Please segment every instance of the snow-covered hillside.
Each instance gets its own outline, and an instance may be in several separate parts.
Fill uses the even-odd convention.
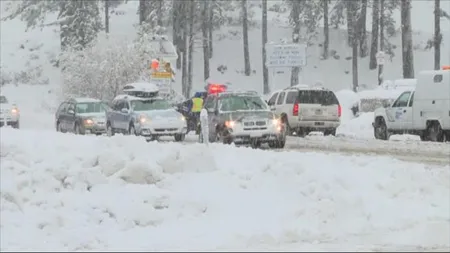
[[[1,250],[115,250],[138,251],[171,250],[312,250],[316,251],[375,250],[414,250],[449,249],[449,167],[438,167],[402,162],[386,157],[328,155],[309,152],[275,152],[219,145],[212,145],[208,148],[200,144],[193,144],[188,150],[185,145],[174,143],[147,143],[144,139],[128,136],[116,136],[112,138],[72,135],[32,130],[1,129]]]
[[[1,21],[1,28],[2,32],[1,41],[2,58],[1,59],[2,71],[19,73],[35,66],[42,66],[44,73],[42,79],[48,78],[50,83],[60,83],[59,72],[49,64],[49,58],[54,59],[59,52],[59,45],[58,34],[53,31],[53,27],[34,30],[26,33],[24,23],[19,20]],[[213,79],[227,80],[233,83],[235,87],[262,91],[261,32],[258,25],[249,31],[251,66],[256,72],[250,77],[246,77],[241,73],[243,68],[241,27],[226,27],[215,33],[214,54],[211,64],[211,75]],[[344,59],[352,53],[346,45],[346,33],[342,30],[331,30],[330,49],[336,50],[341,59],[337,60],[332,58],[324,61],[320,60],[320,56],[322,36],[320,34],[316,43],[308,49],[308,65],[301,74],[302,82],[311,83],[320,80],[327,87],[334,90],[349,89],[351,85],[351,61]],[[413,1],[412,16],[412,26],[415,31],[413,40],[416,48],[414,62],[416,72],[433,67],[433,50],[423,51],[426,41],[432,37],[433,23],[433,1]],[[118,11],[125,14],[111,16],[111,29],[110,40],[117,40],[132,39],[136,34],[134,26],[138,19],[136,13],[138,1],[131,1],[126,4],[119,6]],[[269,12],[269,41],[278,41],[291,38],[291,29],[287,24],[286,13],[280,14],[273,12]],[[385,68],[385,79],[396,79],[401,78],[401,45],[400,38],[394,38],[393,43],[397,48],[392,62],[388,61]],[[360,83],[372,87],[376,85],[377,72],[368,70],[368,56],[359,62],[359,73]],[[442,19],[442,32],[444,36],[442,51],[442,64],[448,64],[449,58],[444,56],[450,55],[450,21]],[[202,54],[199,48],[195,55],[194,84],[194,89],[202,89],[204,85],[203,77]],[[289,85],[290,69],[278,69],[275,77],[272,81],[274,88],[282,88]],[[258,23],[261,17],[260,10],[255,6],[253,20]],[[228,70],[223,74],[216,70],[219,65],[226,65]],[[450,1],[442,1],[442,9],[450,9]],[[371,27],[370,9],[368,9],[367,28]],[[394,18],[399,25],[400,13],[394,13]],[[181,89],[179,74],[176,88]],[[271,6],[279,1],[270,1]]]

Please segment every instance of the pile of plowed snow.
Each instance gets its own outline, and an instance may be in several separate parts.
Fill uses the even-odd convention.
[[[416,247],[448,247],[450,206],[449,166],[426,168],[422,165],[402,162],[386,157],[357,157],[295,152],[276,152],[221,145],[204,146],[200,144],[185,145],[177,143],[148,143],[143,139],[132,136],[96,137],[27,130],[1,129],[1,250],[67,251],[80,250],[148,251],[165,250],[246,250],[266,248],[284,250],[294,243],[308,245],[308,250],[330,250],[329,244],[335,244],[334,250],[372,249],[381,245]]]

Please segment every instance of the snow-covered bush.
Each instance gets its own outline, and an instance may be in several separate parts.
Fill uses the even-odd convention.
[[[132,82],[148,80],[149,72],[149,63],[152,58],[151,56],[154,52],[153,48],[148,48],[145,43],[146,37],[142,36],[138,40],[133,42],[119,41],[102,41],[97,43],[93,46],[80,51],[72,50],[68,50],[62,53],[60,59],[60,66],[62,70],[63,82],[63,93],[65,97],[79,96],[90,97],[106,100],[112,99],[116,95],[117,95],[124,85]]]

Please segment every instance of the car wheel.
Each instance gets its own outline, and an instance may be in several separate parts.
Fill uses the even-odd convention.
[[[20,125],[18,120],[16,123],[12,125],[13,128],[18,129],[20,128]]]
[[[433,142],[444,142],[446,138],[444,137],[446,137],[443,131],[439,122],[434,122],[430,124],[429,124],[427,128],[427,139]]]
[[[324,133],[325,136],[331,135],[334,136],[336,135],[336,129],[332,129],[328,130],[325,130]]]
[[[56,131],[58,132],[62,132],[61,126],[59,122],[57,122],[56,127]]]
[[[107,124],[107,129],[106,133],[107,131],[107,136],[111,137],[114,136],[115,133],[110,124]]]
[[[74,132],[76,135],[80,135],[81,133],[80,129],[79,124],[75,124]]]
[[[261,141],[257,139],[253,140],[252,140],[250,144],[251,148],[256,149],[261,147]]]
[[[374,129],[374,135],[376,139],[383,140],[387,140],[389,139],[389,135],[387,129],[386,123],[385,123],[384,119],[380,118],[379,120],[378,118]]]
[[[174,137],[176,142],[181,142],[185,140],[185,134],[175,134],[175,135]]]

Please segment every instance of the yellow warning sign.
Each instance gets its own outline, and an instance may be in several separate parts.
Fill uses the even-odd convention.
[[[151,75],[152,78],[167,79],[171,79],[172,77],[172,73],[168,72],[153,72]]]

